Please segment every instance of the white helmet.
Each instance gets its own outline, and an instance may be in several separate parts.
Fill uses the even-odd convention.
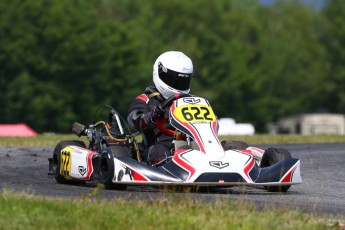
[[[181,52],[177,51],[169,51],[160,55],[156,60],[153,67],[153,81],[157,89],[164,98],[166,99],[172,96],[177,93],[182,93],[189,94],[190,90],[191,79],[193,75],[193,65],[191,59]]]

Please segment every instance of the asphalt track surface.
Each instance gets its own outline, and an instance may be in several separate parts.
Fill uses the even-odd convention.
[[[305,144],[283,145],[272,145],[269,147],[282,147],[287,149],[291,152],[293,157],[301,159],[301,173],[303,181],[301,185],[293,185],[287,193],[271,193],[259,188],[239,188],[235,187],[228,189],[217,189],[205,192],[205,191],[189,193],[187,192],[165,191],[161,189],[145,187],[129,187],[123,191],[108,190],[102,189],[99,192],[100,197],[104,199],[129,198],[152,200],[163,199],[167,197],[174,199],[187,199],[202,200],[208,202],[212,202],[216,201],[227,202],[230,200],[241,199],[253,201],[257,204],[258,208],[269,206],[281,206],[313,213],[324,213],[345,216],[345,143],[339,143],[335,144]],[[70,199],[85,197],[93,192],[95,188],[90,186],[80,185],[70,185],[58,184],[53,177],[48,175],[48,157],[51,157],[54,147],[16,147],[6,148],[2,147],[0,150],[0,192],[6,189],[12,191],[25,192],[46,197]],[[270,146],[256,146],[265,149]]]

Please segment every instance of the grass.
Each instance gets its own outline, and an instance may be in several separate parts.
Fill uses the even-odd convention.
[[[308,135],[286,134],[272,135],[264,134],[260,134],[262,135],[244,136],[230,136],[222,137],[219,139],[224,140],[242,140],[250,144],[287,144],[308,143],[344,143],[345,141],[345,135]]]
[[[0,147],[13,147],[24,146],[28,147],[51,146],[55,146],[59,141],[64,140],[80,140],[78,139],[86,140],[86,138],[85,137],[81,138],[75,135],[69,134],[70,135],[56,134],[42,134],[44,135],[39,135],[32,137],[0,137]]]
[[[241,140],[253,145],[258,144],[277,144],[282,143],[286,144],[307,143],[338,143],[345,142],[345,135],[303,135],[268,135],[260,134],[262,135],[244,136],[221,136],[220,139],[223,140]],[[5,147],[28,146],[55,146],[59,141],[64,140],[82,140],[86,141],[85,137],[80,138],[75,135],[69,134],[70,135],[54,134],[45,134],[32,137],[0,137],[0,147]]]
[[[242,201],[218,201],[211,203],[193,200],[187,196],[183,198],[169,198],[157,200],[132,200],[128,198],[116,198],[106,201],[96,197],[88,196],[73,200],[60,200],[38,197],[25,193],[15,193],[11,191],[3,191],[0,195],[0,229],[80,229],[84,230],[91,229],[174,229],[257,229],[341,229],[342,224],[338,221],[310,214],[298,212],[283,208],[276,208],[268,207],[260,211],[250,203]]]

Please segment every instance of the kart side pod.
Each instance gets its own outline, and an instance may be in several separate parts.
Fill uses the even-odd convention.
[[[76,146],[67,146],[55,154],[54,154],[53,158],[49,158],[49,175],[54,175],[58,182],[77,181],[87,181],[98,180],[100,176],[99,173],[99,169],[100,155],[96,152],[91,150]]]

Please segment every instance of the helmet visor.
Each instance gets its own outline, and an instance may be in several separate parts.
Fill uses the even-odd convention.
[[[190,88],[191,79],[193,75],[192,73],[188,74],[189,73],[182,73],[171,70],[163,66],[162,63],[159,63],[158,66],[158,73],[159,77],[164,83],[173,88],[177,90],[189,90]]]

